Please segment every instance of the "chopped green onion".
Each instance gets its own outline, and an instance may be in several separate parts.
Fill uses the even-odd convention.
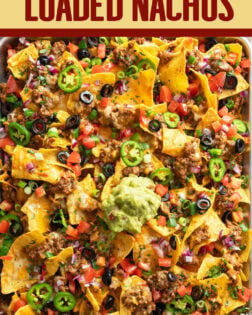
[[[125,72],[121,71],[120,70],[117,74],[118,79],[124,79],[125,77]]]
[[[100,178],[103,183],[106,181],[106,178],[104,174],[102,173],[101,172],[98,176],[98,178]]]
[[[226,51],[229,52],[230,50],[230,48],[228,44],[225,44],[224,46]]]
[[[87,62],[90,66],[91,64],[91,59],[89,58],[83,58],[82,61],[85,62]]]
[[[47,252],[45,253],[46,257],[47,258],[54,257],[54,256],[51,252]]]
[[[100,143],[100,140],[98,136],[96,136],[92,135],[91,137],[96,143]]]
[[[100,36],[99,41],[101,44],[105,44],[107,47],[109,43],[109,41],[107,37],[101,37]]]
[[[38,184],[34,181],[29,181],[29,183],[28,184],[31,189],[34,190],[37,188],[38,188]]]
[[[34,112],[33,111],[29,109],[25,109],[24,112],[25,117],[27,118],[33,116]]]
[[[117,129],[116,128],[112,128],[111,138],[112,137],[114,140],[117,136]]]
[[[182,201],[182,209],[184,210],[189,208],[191,204],[191,201],[186,199]]]
[[[57,128],[53,127],[54,128],[50,128],[47,133],[48,137],[50,138],[55,137],[55,138],[59,137],[59,134]]]
[[[169,227],[176,227],[177,225],[177,223],[175,217],[171,216],[168,221],[169,222],[167,222]]]
[[[221,156],[223,152],[222,149],[212,148],[213,149],[209,149],[208,152],[213,156]]]
[[[181,226],[185,227],[187,225],[188,221],[188,219],[183,217],[180,217],[178,222]]]
[[[137,66],[133,65],[131,65],[127,70],[125,74],[127,75],[125,76],[130,76],[134,75],[139,72],[139,68]]]
[[[62,209],[60,209],[59,212],[61,218],[61,222],[63,226],[67,228],[68,225],[67,224],[64,214]]]
[[[72,132],[74,138],[78,138],[79,136],[79,128],[77,128],[73,130],[73,134]]]
[[[92,66],[97,65],[101,65],[102,64],[102,60],[100,58],[96,57],[91,60],[91,64]]]
[[[92,109],[92,110],[88,117],[90,120],[94,120],[97,116],[98,115],[98,111],[96,109]]]
[[[31,187],[27,186],[24,188],[24,193],[28,195],[29,195],[33,192],[32,191]]]
[[[190,64],[194,64],[196,62],[196,58],[193,56],[189,56],[188,61]]]
[[[92,193],[93,198],[94,197],[98,197],[100,192],[99,190],[95,189]]]
[[[13,93],[12,93],[6,96],[6,102],[15,104],[18,100],[18,97]]]
[[[239,225],[241,228],[243,232],[248,232],[249,229],[248,228],[244,223],[240,223]]]
[[[192,202],[190,205],[189,210],[190,208],[190,215],[192,216],[196,214],[197,212],[197,206],[196,202]]]
[[[127,42],[128,41],[127,37],[115,37],[115,41],[119,44],[122,44]]]
[[[19,181],[18,184],[19,187],[22,188],[26,187],[27,183],[24,181]]]

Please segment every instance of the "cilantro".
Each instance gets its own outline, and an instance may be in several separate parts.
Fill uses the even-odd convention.
[[[214,266],[209,269],[207,275],[207,277],[211,278],[215,278],[219,277],[222,273],[224,273],[225,270],[224,269],[221,265],[217,266]]]

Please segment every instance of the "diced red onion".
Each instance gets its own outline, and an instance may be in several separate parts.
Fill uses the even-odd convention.
[[[163,238],[161,238],[158,243],[158,244],[162,250],[169,248],[170,244],[169,246],[169,241]]]
[[[164,252],[162,248],[157,244],[153,244],[152,246],[154,250],[158,256],[160,258],[164,258]]]
[[[33,100],[29,99],[23,104],[24,109],[25,108],[27,108],[27,107],[31,102]]]
[[[43,275],[39,275],[39,281],[40,283],[44,281],[44,276]]]
[[[209,62],[210,56],[204,56],[203,61],[205,62]]]
[[[19,40],[20,43],[24,45],[27,45],[27,47],[30,43],[28,40],[27,41],[25,37],[20,37]]]
[[[102,144],[105,144],[106,140],[105,139],[103,136],[99,135],[99,138]]]
[[[81,279],[81,275],[78,275],[76,276],[71,280],[75,281],[75,280],[79,281]]]
[[[247,132],[245,132],[241,134],[243,137],[248,137],[249,135],[249,133]]]
[[[4,152],[4,164],[8,162],[10,160],[8,154]]]
[[[57,74],[59,72],[57,68],[54,67],[49,65],[50,66],[47,66],[49,70],[52,74]]]
[[[240,247],[239,247],[235,245],[232,247],[233,252],[234,251],[240,251],[241,250]]]
[[[127,92],[128,90],[126,83],[126,80],[122,80],[122,87],[124,92]]]
[[[76,138],[72,139],[72,148],[75,148],[77,144],[78,143],[76,139],[74,139]]]
[[[173,100],[180,103],[184,103],[185,101],[185,99],[183,95],[179,94],[175,94],[173,98]]]
[[[56,281],[56,286],[58,287],[64,285],[64,282],[63,281],[59,279],[59,280]]]
[[[227,248],[231,248],[230,247],[234,246],[234,241],[230,238],[232,237],[228,236],[224,239],[224,244]]]
[[[191,256],[194,254],[188,249],[186,250],[182,253],[182,257]]]
[[[28,162],[30,163],[27,163],[25,167],[28,172],[33,172],[35,168],[35,164],[34,166],[33,162]]]
[[[205,192],[201,192],[198,194],[198,198],[209,198],[207,194]]]
[[[229,201],[228,202],[228,208],[233,209],[234,205],[233,202]]]
[[[242,91],[240,94],[240,95],[242,98],[246,98],[248,95],[248,91]]]
[[[55,58],[55,56],[53,55],[49,55],[48,57],[50,61],[53,61]]]
[[[200,173],[201,169],[201,167],[199,166],[195,166],[190,168],[191,172],[191,173],[196,174]]]
[[[220,230],[218,238],[221,239],[223,234],[223,230]]]
[[[80,275],[78,279],[79,284],[80,283],[84,283],[85,281],[84,276],[82,275]]]
[[[39,80],[35,80],[31,82],[29,86],[29,88],[33,89],[37,87],[39,84]]]
[[[236,163],[234,167],[233,166],[233,170],[236,174],[241,175],[241,170],[238,164]]]
[[[1,127],[0,130],[0,139],[4,138],[7,134],[4,127]]]

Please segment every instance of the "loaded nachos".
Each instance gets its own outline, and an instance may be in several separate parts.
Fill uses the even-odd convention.
[[[18,44],[8,48],[7,65],[8,81],[0,84],[1,112],[1,168],[0,239],[1,279],[0,314],[25,314],[139,315],[184,314],[199,315],[248,313],[251,290],[249,286],[249,258],[252,234],[249,228],[249,179],[244,168],[244,162],[249,154],[249,125],[243,112],[248,100],[250,62],[239,42],[221,43],[215,38],[179,38],[171,40],[163,38],[89,37],[71,41],[29,40],[20,37]]]

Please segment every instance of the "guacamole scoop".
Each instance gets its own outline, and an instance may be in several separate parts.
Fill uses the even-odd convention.
[[[110,229],[115,232],[127,231],[134,234],[140,232],[143,224],[152,218],[157,215],[157,211],[161,203],[161,197],[154,192],[155,187],[154,183],[151,179],[143,177],[132,176],[123,178],[119,185],[112,189],[110,196],[102,204],[102,208],[104,212],[104,219]]]

